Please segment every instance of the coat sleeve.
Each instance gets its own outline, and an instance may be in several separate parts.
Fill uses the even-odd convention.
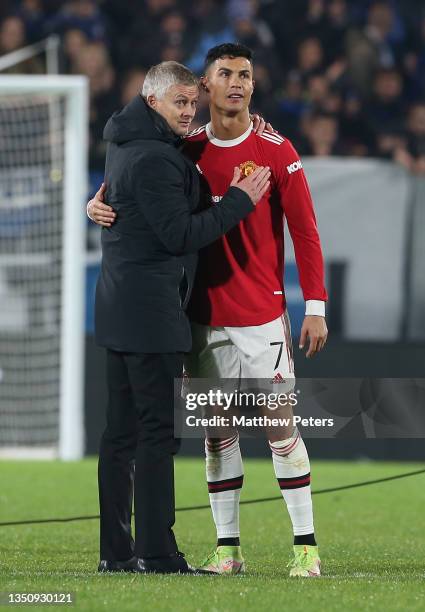
[[[247,193],[236,187],[230,187],[218,206],[214,206],[202,212],[194,213],[190,211],[190,203],[185,194],[184,173],[172,159],[158,155],[151,155],[139,159],[130,170],[132,183],[135,187],[135,198],[150,226],[169,252],[176,255],[196,251],[214,241],[235,226],[255,208]]]

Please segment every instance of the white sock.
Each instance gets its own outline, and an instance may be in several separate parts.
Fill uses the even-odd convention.
[[[240,533],[239,520],[239,503],[241,490],[243,482],[243,467],[239,444],[239,435],[230,438],[216,441],[205,441],[206,462],[206,471],[211,509],[217,531],[217,538],[230,538],[239,537]]]
[[[276,476],[291,519],[294,536],[314,534],[313,514],[310,481],[310,464],[308,454],[304,443],[296,427],[291,438],[277,442],[269,443],[272,453],[273,463]]]

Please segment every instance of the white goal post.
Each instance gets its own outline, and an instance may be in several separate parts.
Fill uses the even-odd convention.
[[[0,456],[58,457],[67,461],[82,458],[84,450],[84,330],[86,225],[85,205],[88,189],[88,82],[84,76],[8,76],[0,75],[0,392]]]

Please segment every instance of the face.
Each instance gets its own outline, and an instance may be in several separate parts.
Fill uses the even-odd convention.
[[[217,108],[225,112],[236,114],[247,109],[250,103],[254,87],[253,74],[252,66],[249,60],[243,57],[233,58],[225,58],[218,58],[208,69],[206,75],[202,78],[202,83],[208,94],[210,103]]]
[[[347,6],[345,0],[331,0],[331,1],[328,7],[328,12],[332,19],[337,20],[341,19],[345,17],[347,12]]]
[[[158,112],[167,122],[174,133],[180,136],[185,136],[195,115],[199,92],[198,87],[185,85],[172,85],[167,91],[163,97],[159,99],[154,96],[149,96],[147,100],[148,104]]]
[[[319,102],[325,99],[329,94],[329,88],[327,79],[323,76],[317,75],[310,78],[308,82],[308,92],[312,101]]]
[[[87,38],[83,31],[78,29],[69,29],[64,36],[64,47],[66,55],[70,58],[74,60],[77,56],[79,52],[87,43]]]
[[[319,142],[328,144],[332,145],[336,141],[337,137],[337,124],[335,120],[331,118],[322,117],[315,120],[312,124],[310,130],[310,136],[313,141],[319,143]]]
[[[121,91],[121,102],[123,106],[129,103],[140,91],[144,81],[146,74],[143,70],[136,69],[129,72],[126,76],[123,83]]]
[[[401,95],[402,89],[402,81],[400,75],[396,73],[385,73],[378,76],[375,82],[375,92],[381,99],[390,101],[396,98]]]
[[[323,49],[321,44],[319,40],[315,38],[311,38],[306,40],[299,46],[298,53],[298,64],[302,71],[307,71],[312,70],[318,67],[321,63],[323,59]]]
[[[408,120],[408,126],[411,132],[415,133],[419,136],[425,136],[425,105],[418,105],[410,110]]]
[[[393,16],[392,9],[384,3],[381,4],[379,3],[370,7],[368,17],[369,24],[373,25],[383,33],[387,33],[391,30],[393,22]]]
[[[25,34],[24,25],[21,19],[17,17],[9,17],[3,21],[0,32],[0,44],[4,51],[9,52],[14,51],[25,44]]]

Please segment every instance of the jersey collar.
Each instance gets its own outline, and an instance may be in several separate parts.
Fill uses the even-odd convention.
[[[243,134],[238,137],[234,139],[228,140],[222,140],[217,138],[213,133],[211,127],[211,123],[206,124],[206,133],[208,138],[211,143],[217,146],[222,147],[232,147],[241,143],[248,138],[251,133],[253,126],[252,122],[250,122],[250,126]]]

